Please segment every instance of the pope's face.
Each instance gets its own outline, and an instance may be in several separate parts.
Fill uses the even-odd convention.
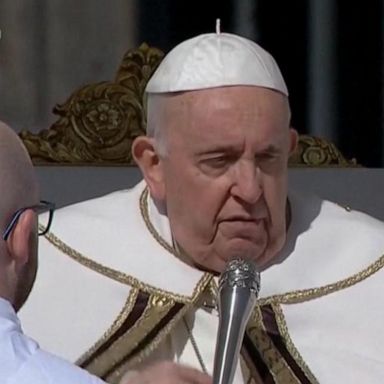
[[[164,201],[174,240],[193,264],[215,272],[223,271],[227,262],[237,256],[255,260],[260,267],[269,262],[281,249],[285,241],[286,225],[287,168],[289,154],[296,141],[296,136],[289,128],[289,107],[286,97],[277,92],[264,88],[248,86],[234,86],[187,92],[170,97],[167,101],[161,119],[166,136],[167,153],[161,157],[162,186],[157,196]]]

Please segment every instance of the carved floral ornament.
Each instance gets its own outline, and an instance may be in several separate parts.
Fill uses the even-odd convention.
[[[131,50],[126,53],[118,70],[114,82],[101,82],[84,86],[75,91],[64,104],[56,106],[53,111],[59,118],[51,127],[36,134],[23,130],[20,135],[30,154],[35,165],[74,165],[129,166],[135,165],[131,153],[131,146],[134,138],[145,133],[144,89],[147,82],[165,54],[159,50],[144,43],[137,49]],[[338,149],[332,144],[323,139],[301,135],[297,151],[293,154],[290,160],[290,166],[356,166],[356,160],[346,160]]]

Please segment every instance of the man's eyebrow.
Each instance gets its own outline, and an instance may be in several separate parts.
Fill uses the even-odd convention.
[[[235,154],[242,150],[241,149],[232,144],[224,144],[222,145],[218,145],[214,147],[204,148],[200,150],[196,153],[196,156],[212,155],[217,154]],[[277,145],[273,144],[269,144],[263,148],[257,149],[256,154],[267,154],[274,155],[279,154],[284,151]]]
[[[258,151],[257,152],[262,154],[265,153],[273,154],[277,154],[282,152],[282,148],[279,147],[273,144],[271,144],[266,147],[261,149]]]
[[[236,153],[238,150],[235,146],[231,144],[226,144],[228,145],[218,145],[214,147],[207,148],[199,150],[197,153],[197,155],[206,155],[224,153]]]

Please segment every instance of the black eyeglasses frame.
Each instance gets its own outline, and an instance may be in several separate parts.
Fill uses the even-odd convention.
[[[4,241],[7,241],[12,231],[16,225],[21,215],[27,210],[32,209],[38,214],[49,212],[49,216],[47,226],[41,230],[41,226],[39,226],[39,230],[38,235],[41,236],[45,235],[49,230],[52,223],[54,210],[55,210],[55,204],[51,202],[45,200],[41,200],[38,204],[21,208],[19,209],[13,214],[11,219],[4,231],[2,237]]]

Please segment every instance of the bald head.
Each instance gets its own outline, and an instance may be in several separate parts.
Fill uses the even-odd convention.
[[[3,231],[11,216],[16,210],[25,206],[36,204],[39,198],[39,194],[37,181],[33,166],[27,151],[22,142],[15,132],[4,123],[0,122],[0,188],[1,192],[0,207],[0,230]]]

